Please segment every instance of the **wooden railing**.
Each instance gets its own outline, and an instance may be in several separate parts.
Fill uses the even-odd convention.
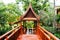
[[[20,29],[16,29],[15,31],[11,33],[8,37],[5,38],[5,40],[14,40],[12,39],[16,40],[18,35],[20,34],[18,34],[19,30]]]
[[[39,28],[36,29],[36,34],[41,37],[42,40],[50,40],[50,37],[46,34]]]
[[[43,27],[39,26],[38,26],[42,31],[50,37],[50,40],[59,40],[59,38],[58,38],[51,33],[44,29]]]
[[[0,35],[0,40],[3,40],[7,37],[14,31],[18,28],[20,27],[17,27],[9,31],[1,36]]]
[[[5,40],[17,40],[17,37],[23,34],[23,30],[21,26],[20,28],[16,29],[15,30],[15,31],[11,33],[8,37],[5,38]]]
[[[8,32],[1,36],[0,35],[0,40],[16,40],[18,36],[22,35],[24,33],[22,25],[21,27],[17,27]],[[42,27],[38,26],[36,29],[36,34],[41,37],[42,40],[60,40],[56,37],[51,33],[46,30]]]

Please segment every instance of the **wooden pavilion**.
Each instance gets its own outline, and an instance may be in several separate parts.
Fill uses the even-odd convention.
[[[21,15],[20,21],[13,23],[15,24],[19,23],[21,25],[19,26],[18,26],[10,31],[1,36],[0,35],[0,40],[60,40],[51,33],[46,30],[42,27],[41,27],[39,23],[40,19],[38,15],[33,11],[31,4],[30,4],[26,12],[22,17]],[[27,33],[26,29],[28,28],[25,27],[26,25],[26,21],[32,21],[34,22],[34,28],[32,29],[34,32],[35,33],[29,34],[27,36],[26,31]],[[25,28],[24,30],[24,26]],[[29,23],[30,22],[28,22],[28,23]],[[36,31],[34,31],[34,30],[35,30]]]

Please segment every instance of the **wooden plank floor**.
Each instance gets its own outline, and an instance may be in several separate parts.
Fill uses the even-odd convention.
[[[42,40],[38,35],[32,34],[22,34],[24,35],[20,35],[17,39],[18,40]]]

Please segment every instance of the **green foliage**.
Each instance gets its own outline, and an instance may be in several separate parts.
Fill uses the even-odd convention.
[[[12,29],[11,26],[10,26],[7,24],[6,24],[3,26],[0,25],[0,36],[7,32],[8,31]]]
[[[57,37],[60,38],[60,32],[57,31],[55,27],[45,26],[43,26],[45,29],[52,33]]]
[[[27,21],[26,23],[26,27],[29,28],[33,28],[34,26],[34,25],[33,21]]]
[[[15,0],[17,1],[19,2],[17,3],[22,2],[24,10],[26,10],[28,8],[29,4],[30,3],[31,3],[33,8],[37,15],[38,14],[40,17],[40,21],[42,24],[48,26],[46,25],[51,26],[53,26],[54,17],[53,14],[54,16],[54,11],[53,7],[51,7],[48,1],[49,0]]]
[[[1,7],[0,5],[0,24],[3,25],[6,23],[6,19],[4,13],[6,9],[4,6],[6,6],[2,3],[0,3]]]
[[[6,10],[7,16],[10,16],[6,19],[10,22],[18,21],[17,20],[17,19],[21,14],[21,13],[20,9],[19,9],[17,4],[9,4],[9,6],[8,4],[6,8],[8,9]]]
[[[59,38],[60,38],[60,32],[55,32],[54,35]]]
[[[52,33],[55,33],[56,32],[56,28],[55,27],[47,26],[43,26],[45,29]]]
[[[10,22],[14,22],[18,21],[17,18],[19,18],[22,12],[20,10],[17,4],[11,4],[5,5],[2,3],[0,3],[0,35],[1,35],[12,29],[11,25],[10,27],[9,24]]]
[[[56,19],[58,24],[59,22],[60,24],[60,14],[58,14]]]
[[[47,11],[47,9],[49,5],[48,0],[45,1],[41,0],[19,0],[22,1],[24,10],[26,10],[29,4],[30,3],[31,3],[34,10],[38,15],[40,13],[37,11],[43,10]]]

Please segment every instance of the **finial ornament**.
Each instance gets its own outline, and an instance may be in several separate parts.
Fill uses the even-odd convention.
[[[29,3],[29,7],[32,7],[32,5],[33,4]]]

